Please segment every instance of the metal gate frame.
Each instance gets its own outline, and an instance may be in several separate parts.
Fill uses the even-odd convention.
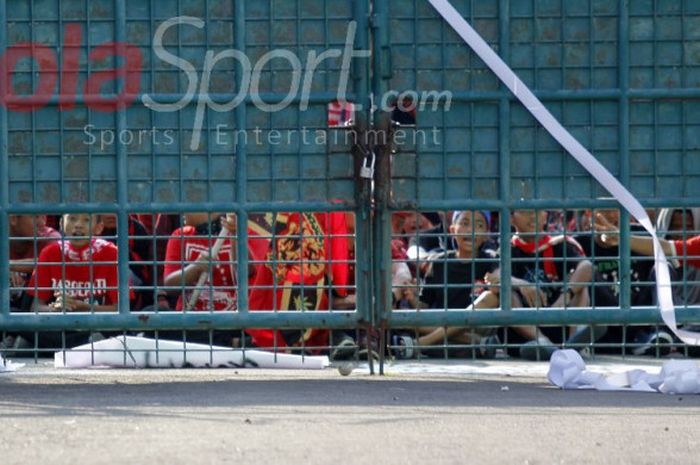
[[[498,160],[498,197],[486,200],[447,198],[432,200],[395,201],[391,194],[393,177],[380,169],[376,181],[377,223],[374,228],[376,249],[375,269],[379,270],[375,282],[377,305],[375,309],[381,329],[451,326],[461,327],[531,325],[595,325],[663,324],[658,307],[631,307],[629,228],[621,228],[621,291],[619,308],[601,311],[594,308],[530,309],[512,310],[510,299],[504,299],[499,310],[466,311],[462,309],[428,310],[392,310],[390,273],[391,259],[389,246],[391,239],[390,214],[399,210],[429,211],[489,209],[500,213],[501,249],[501,273],[510,276],[511,244],[504,238],[510,229],[509,212],[515,209],[547,209],[618,208],[617,201],[599,198],[515,199],[511,187],[511,165],[510,132],[511,110],[516,97],[500,82],[498,90],[485,92],[474,91],[453,93],[454,100],[461,102],[492,102],[498,105],[498,129],[499,137]],[[633,100],[643,98],[655,101],[668,98],[684,101],[698,99],[697,88],[662,88],[642,89],[630,87],[630,2],[618,2],[618,57],[619,88],[542,91],[535,90],[535,94],[545,102],[561,102],[617,100],[619,107],[620,172],[618,177],[624,185],[630,185],[630,105]],[[375,0],[373,22],[375,30],[374,49],[381,52],[374,57],[373,93],[381,96],[389,90],[392,76],[391,43],[391,3],[387,0]],[[510,55],[510,25],[512,0],[500,0],[491,6],[498,9],[498,52],[507,62]],[[679,323],[700,322],[700,307],[687,305],[676,312]],[[390,173],[390,148],[382,147],[377,153],[379,166]],[[670,198],[655,198],[644,198],[645,207],[667,207]],[[674,206],[691,207],[697,202],[692,196],[671,199]],[[407,0],[396,8],[408,10],[411,3],[414,12],[425,5]],[[501,294],[510,296],[511,284],[507,279],[501,282]],[[474,17],[474,4],[459,3],[460,8],[471,8],[471,14],[462,11],[464,17]],[[622,210],[620,224],[629,224],[630,214]],[[422,19],[432,18],[424,9]],[[432,11],[437,21],[444,21],[436,12]]]

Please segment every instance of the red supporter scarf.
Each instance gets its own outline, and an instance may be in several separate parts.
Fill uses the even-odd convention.
[[[60,240],[60,246],[63,254],[68,261],[78,262],[79,261],[90,261],[95,253],[99,252],[102,249],[109,243],[103,239],[93,237],[89,244],[80,249],[76,249],[68,240]]]
[[[512,236],[512,245],[517,247],[524,252],[530,255],[534,255],[539,251],[544,258],[543,263],[545,273],[551,280],[559,280],[559,278],[554,261],[553,248],[550,243],[552,238],[548,235],[540,236],[536,243],[525,242],[519,236]]]

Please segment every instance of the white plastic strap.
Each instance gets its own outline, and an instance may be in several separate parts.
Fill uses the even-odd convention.
[[[191,310],[195,308],[203,287],[208,279],[209,277],[209,271],[207,270],[201,273],[196,284],[196,287],[191,295],[186,307],[187,310]],[[222,228],[210,252],[210,260],[214,261],[218,259],[219,252],[229,234],[229,230],[222,226]]]
[[[438,12],[511,91],[527,109],[558,142],[607,190],[615,197],[626,210],[640,222],[653,238],[655,263],[657,292],[662,319],[671,330],[685,343],[700,346],[700,333],[679,329],[677,327],[671,291],[671,285],[666,256],[656,235],[655,229],[645,210],[632,194],[559,123],[530,90],[447,0],[428,0]]]

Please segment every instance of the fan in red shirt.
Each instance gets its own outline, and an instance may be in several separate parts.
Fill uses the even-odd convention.
[[[20,267],[23,264],[30,266],[30,273],[34,266],[35,260],[35,246],[38,253],[41,252],[48,244],[61,237],[60,233],[54,229],[46,225],[46,215],[10,215],[9,224],[11,244],[10,253],[10,260],[13,260],[12,269]]]
[[[28,294],[34,296],[33,309],[40,311],[56,311],[79,312],[90,311],[101,312],[116,311],[118,307],[118,251],[115,245],[96,236],[101,233],[103,226],[100,215],[80,214],[65,214],[61,220],[64,238],[48,245],[42,250],[35,270],[30,281]]]
[[[235,254],[236,242],[230,238],[225,239],[216,256],[209,256],[223,226],[233,236],[236,232],[236,221],[235,214],[228,214],[220,220],[211,221],[209,213],[185,213],[184,218],[185,226],[174,231],[168,242],[166,252],[166,263],[164,271],[164,285],[168,287],[177,287],[180,293],[177,303],[176,309],[232,311],[237,310],[237,263]],[[211,272],[200,289],[195,289],[201,274]],[[211,218],[219,218],[219,214],[212,214]]]
[[[267,215],[256,224],[259,231],[256,238],[251,238],[251,247],[257,251],[266,250],[266,263],[258,267],[250,287],[250,311],[312,311],[327,310],[331,296],[343,297],[348,295],[349,273],[349,257],[347,227],[344,213],[297,213],[281,212]],[[254,329],[248,331],[256,346],[264,348],[300,346],[328,346],[330,333],[326,330],[288,330]]]
[[[673,255],[677,257],[685,257],[688,264],[697,268],[700,268],[700,236],[695,236],[685,240],[675,240],[670,242],[673,247]]]
[[[47,215],[10,215],[9,220],[10,246],[10,276],[12,289],[10,296],[10,306],[14,309],[27,310],[30,302],[25,302],[24,296],[26,287],[33,272],[39,255],[43,249],[53,241],[61,238],[61,233],[46,225]]]

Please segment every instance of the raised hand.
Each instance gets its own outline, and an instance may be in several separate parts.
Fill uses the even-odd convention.
[[[484,281],[488,286],[490,291],[495,294],[498,294],[500,290],[500,270],[497,270],[493,272],[487,272],[484,277]]]
[[[602,244],[607,247],[614,247],[619,245],[619,229],[606,219],[604,215],[600,213],[596,213],[594,225],[594,229],[598,240]]]
[[[226,216],[221,218],[221,223],[222,227],[228,230],[231,235],[235,235],[237,231],[237,217],[235,213],[227,213]]]
[[[65,308],[65,311],[78,311],[85,308],[85,302],[81,301],[59,291],[55,291],[53,295],[57,298],[53,303],[49,304],[49,309],[56,311],[63,311]]]

